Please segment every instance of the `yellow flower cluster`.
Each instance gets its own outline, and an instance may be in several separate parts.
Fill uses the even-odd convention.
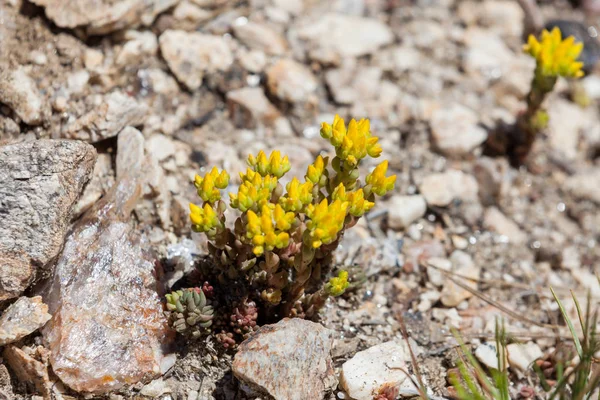
[[[285,211],[298,212],[304,209],[304,207],[311,203],[313,199],[312,191],[314,186],[312,182],[309,181],[301,184],[298,179],[294,177],[286,186],[287,193],[283,196],[279,198],[279,203]]]
[[[219,189],[224,189],[228,186],[230,177],[228,173],[224,170],[219,173],[218,168],[214,167],[211,171],[203,177],[196,175],[195,177],[194,184],[197,190],[199,196],[204,201],[212,204],[220,200],[221,196]]]
[[[370,130],[370,124],[368,119],[362,119],[358,122],[354,119],[351,120],[347,128],[343,119],[336,115],[332,126],[327,123],[323,123],[320,132],[322,137],[329,140],[331,144],[335,147],[336,153],[339,159],[347,163],[350,168],[354,168],[360,161],[368,155],[374,158],[379,157],[382,151],[381,147],[378,143],[378,137],[372,136]]]
[[[309,219],[306,224],[308,232],[308,242],[314,248],[318,248],[323,244],[328,244],[336,240],[339,232],[343,229],[345,219],[347,215],[349,203],[338,199],[329,204],[327,199],[323,199],[318,205],[311,204],[306,207],[306,214]]]
[[[396,174],[389,177],[384,176],[387,174],[388,162],[389,161],[385,160],[378,165],[371,173],[367,175],[366,180],[366,184],[369,185],[371,192],[381,196],[385,195],[389,191],[393,190],[396,179]]]
[[[560,28],[556,27],[550,32],[544,30],[541,35],[541,43],[535,36],[529,35],[528,42],[522,49],[536,59],[537,65],[537,69],[544,77],[555,77],[560,76],[577,78],[584,75],[582,69],[583,63],[577,60],[583,48],[583,43],[576,43],[574,37],[570,36],[563,40]]]
[[[347,192],[343,184],[339,184],[336,188],[332,194],[332,200],[338,200],[349,203],[349,208],[348,212],[352,215],[356,217],[360,217],[368,211],[374,206],[374,202],[370,202],[364,198],[364,192],[362,188],[355,191]]]
[[[271,206],[264,204],[261,209],[260,214],[256,214],[252,209],[247,212],[247,231],[246,236],[253,246],[253,251],[256,256],[261,256],[265,251],[271,251],[275,248],[283,248],[288,246],[289,242],[289,235],[286,231],[290,229],[295,219],[295,214],[291,212],[286,213],[280,205]]]
[[[204,204],[204,207],[200,207],[192,203],[191,202],[189,206],[190,210],[190,218],[192,223],[192,227],[194,231],[201,232],[208,232],[217,227],[221,225],[216,212],[208,202]]]
[[[325,288],[328,294],[334,297],[339,296],[345,292],[349,285],[348,278],[348,272],[344,270],[339,272],[337,277],[332,277],[329,281]]]
[[[269,202],[272,196],[273,191],[277,186],[278,181],[275,176],[267,175],[263,176],[258,172],[248,169],[245,174],[240,173],[242,183],[239,188],[237,194],[229,192],[230,202],[231,206],[243,212],[251,209],[258,211],[261,207]]]
[[[253,167],[254,171],[258,172],[261,176],[272,175],[278,178],[280,178],[291,169],[291,165],[287,156],[281,157],[280,151],[273,151],[268,158],[265,153],[261,150],[256,157],[250,154],[247,161],[249,166]]]
[[[321,187],[325,186],[326,182],[326,176],[324,175],[325,169],[327,165],[327,159],[324,159],[320,154],[316,159],[314,163],[309,165],[307,169],[307,173],[305,177],[309,181],[315,185],[317,185]]]

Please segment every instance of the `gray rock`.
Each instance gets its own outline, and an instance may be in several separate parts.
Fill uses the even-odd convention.
[[[268,26],[264,24],[252,22],[248,22],[243,24],[233,24],[233,31],[236,38],[250,48],[255,50],[259,50],[271,55],[280,55],[284,54],[288,46],[286,39],[280,34]]]
[[[191,90],[196,90],[201,86],[203,78],[205,74],[220,71],[225,71],[230,67],[233,62],[233,57],[227,41],[219,36],[209,35],[196,32],[191,33],[178,30],[167,30],[160,36],[159,41],[161,52],[169,67],[178,80]]]
[[[319,324],[300,319],[286,319],[275,324],[263,326],[255,333],[241,344],[232,365],[234,375],[253,390],[269,394],[277,400],[302,400],[311,398],[320,399],[337,384],[330,354],[334,342],[330,331]]]
[[[15,342],[32,333],[43,326],[52,316],[48,313],[48,306],[42,302],[41,296],[36,296],[31,298],[27,297],[21,297],[14,303],[9,306],[4,312],[0,318],[0,346]]]
[[[58,259],[54,272],[42,293],[53,317],[42,330],[45,343],[51,352],[50,360],[54,373],[67,385],[78,392],[104,393],[140,381],[148,381],[161,375],[170,363],[163,353],[163,346],[168,342],[166,321],[159,295],[154,261],[151,255],[147,239],[133,228],[130,219],[132,209],[141,193],[141,183],[144,177],[134,172],[117,182],[109,193],[82,217],[66,239],[63,252]]]
[[[429,205],[438,206],[447,206],[455,199],[474,202],[478,200],[478,184],[474,177],[458,170],[448,170],[443,173],[432,174],[425,177],[419,187],[421,193]]]
[[[138,103],[135,99],[118,91],[114,91],[104,97],[103,101],[100,105],[71,123],[65,127],[63,134],[66,138],[83,140],[94,143],[104,139],[116,136],[124,127],[141,125],[145,121],[147,112],[147,106],[142,103]]]
[[[118,180],[132,171],[139,171],[144,160],[144,156],[145,140],[143,134],[138,130],[132,127],[127,127],[119,133],[117,143],[116,174]]]
[[[57,256],[61,248],[71,215],[71,209],[79,197],[93,169],[96,158],[96,150],[86,143],[62,140],[39,140],[9,145],[0,147],[0,207],[3,216],[0,220],[0,300],[16,297],[25,290],[34,278],[37,270],[45,265]]]
[[[328,13],[315,20],[311,18],[309,22],[298,30],[298,34],[300,38],[307,41],[309,54],[312,59],[325,63],[338,63],[343,57],[357,57],[373,53],[383,46],[392,43],[394,35],[387,25],[375,19]]]
[[[455,250],[450,257],[450,260],[452,264],[452,271],[460,277],[454,279],[459,279],[468,286],[474,289],[477,289],[477,281],[480,275],[480,268],[476,266],[469,254],[459,250]],[[459,286],[449,279],[446,279],[442,290],[440,299],[443,305],[447,307],[456,307],[464,300],[469,299],[473,294],[469,291]]]
[[[310,70],[303,65],[296,62],[290,59],[281,59],[268,69],[266,73],[267,77],[267,86],[270,93],[283,100],[294,103],[308,100],[311,94],[314,93],[318,86],[318,82]]]
[[[158,41],[156,36],[154,33],[147,31],[140,31],[130,30],[125,33],[124,38],[128,40],[123,46],[116,58],[116,64],[120,66],[124,66],[129,64],[133,64],[140,61],[145,56],[155,56],[158,48]]]
[[[0,103],[4,103],[14,110],[14,111],[26,124],[33,125],[37,125],[42,122],[45,105],[43,96],[39,91],[36,84],[32,78],[27,74],[23,68],[12,69],[5,65],[0,65],[0,96]]]
[[[391,229],[403,229],[408,227],[415,221],[425,215],[427,205],[423,196],[417,195],[411,196],[393,196],[390,200],[388,206],[388,224]]]
[[[272,126],[281,115],[279,111],[268,99],[261,88],[256,88],[247,87],[227,92],[227,102],[231,118],[234,124],[239,127],[252,128],[262,125]]]
[[[498,234],[506,237],[508,241],[517,244],[524,244],[527,240],[527,236],[514,221],[505,216],[497,207],[490,207],[485,211],[483,225],[487,229]]]
[[[445,155],[460,157],[468,154],[485,141],[487,137],[487,133],[482,127],[478,126],[478,117],[476,113],[468,108],[459,104],[454,104],[449,107],[443,107],[434,111],[430,122],[431,126],[431,132],[434,145]]]

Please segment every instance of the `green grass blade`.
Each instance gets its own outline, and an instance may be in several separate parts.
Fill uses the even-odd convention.
[[[581,344],[574,327],[572,322],[567,313],[566,310],[561,302],[552,288],[550,288],[552,294],[559,307],[564,318],[571,332],[576,349],[578,354],[581,360],[583,357],[583,352]]]

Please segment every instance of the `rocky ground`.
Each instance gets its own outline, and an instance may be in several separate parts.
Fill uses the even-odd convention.
[[[548,288],[567,300],[571,289],[584,301],[588,290],[595,307],[600,296],[596,275],[600,264],[600,78],[592,72],[576,85],[562,81],[547,102],[551,126],[536,144],[526,167],[513,168],[505,158],[484,155],[487,136],[515,122],[528,89],[535,62],[521,53],[524,13],[513,0],[248,0],[78,0],[0,0],[0,309],[5,309],[0,319],[0,398],[21,399],[32,397],[78,399],[91,390],[98,398],[223,399],[266,398],[249,394],[247,387],[269,392],[278,399],[321,397],[301,394],[324,392],[327,399],[369,399],[383,382],[402,383],[401,396],[410,397],[417,393],[404,372],[416,374],[400,327],[405,323],[422,376],[433,398],[450,395],[447,373],[456,363],[456,344],[449,330],[455,326],[485,365],[495,366],[495,352],[490,347],[498,317],[517,342],[508,348],[513,398],[541,390],[527,364],[538,357],[551,358],[569,336]],[[189,231],[188,202],[196,200],[192,177],[216,165],[237,177],[248,153],[277,148],[290,157],[293,175],[302,176],[311,160],[328,146],[319,136],[319,125],[336,115],[369,119],[397,178],[396,190],[348,232],[336,254],[338,264],[363,267],[368,279],[363,286],[327,304],[318,324],[287,321],[266,329],[254,343],[242,346],[233,368],[244,384],[232,376],[233,352],[224,351],[212,337],[189,344],[165,330],[160,295],[192,270],[196,259],[206,251],[204,238]],[[584,18],[567,3],[543,3],[543,18]],[[275,363],[305,350],[304,361]],[[574,317],[573,303],[564,303]]]

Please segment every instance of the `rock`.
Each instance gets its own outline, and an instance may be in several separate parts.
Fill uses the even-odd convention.
[[[37,125],[41,124],[43,119],[45,106],[44,99],[37,86],[34,80],[27,74],[23,68],[12,69],[5,65],[0,65],[0,103],[3,103],[10,107],[26,124],[33,125]]]
[[[138,130],[132,127],[127,127],[119,133],[117,143],[116,172],[117,179],[120,179],[132,171],[139,171],[144,160],[145,139],[142,133]]]
[[[440,108],[433,112],[431,120],[431,132],[434,145],[445,155],[458,157],[466,155],[485,141],[487,137],[487,133],[482,127],[478,126],[478,117],[476,113],[470,109],[459,104],[452,104],[451,106]]]
[[[522,372],[528,371],[532,363],[543,356],[543,352],[537,344],[533,342],[529,342],[525,344],[512,343],[506,346],[507,347],[508,361],[510,366]]]
[[[238,53],[238,58],[240,65],[244,68],[249,71],[257,74],[262,72],[267,62],[267,57],[264,52],[255,50],[245,51],[243,49]]]
[[[145,56],[155,56],[158,48],[158,41],[156,35],[149,31],[140,31],[130,30],[125,33],[125,39],[128,40],[122,48],[115,60],[117,65],[122,66],[138,62]]]
[[[96,35],[103,34],[123,29],[143,22],[147,25],[151,24],[155,16],[177,3],[176,0],[88,0],[79,0],[65,3],[61,0],[35,0],[34,3],[45,8],[45,15],[58,26],[64,28],[86,27],[87,33]]]
[[[290,59],[281,59],[268,69],[266,73],[267,77],[267,86],[270,93],[282,100],[293,103],[307,101],[313,92],[314,93],[318,86],[318,82],[310,70],[303,65],[296,62]]]
[[[114,184],[114,180],[113,161],[111,155],[107,153],[99,153],[96,162],[90,181],[85,187],[83,193],[78,201],[73,208],[73,216],[78,217],[94,205],[97,200],[101,198]]]
[[[399,388],[402,383],[406,380],[407,376],[403,370],[406,370],[410,361],[410,354],[407,345],[403,342],[398,342],[390,341],[369,348],[357,353],[349,360],[342,365],[342,370],[340,378],[340,385],[350,398],[357,400],[371,400],[379,393],[382,388],[389,387]]]
[[[150,254],[148,240],[135,230],[130,222],[130,214],[141,192],[142,177],[136,170],[117,182],[110,192],[82,217],[67,236],[63,252],[59,257],[53,274],[42,291],[53,317],[42,330],[44,341],[51,352],[50,360],[54,373],[67,385],[78,392],[103,393],[144,380],[149,380],[163,374],[163,347],[169,342],[166,336],[167,325],[159,295],[154,261]]]
[[[115,136],[126,126],[136,126],[140,125],[145,121],[147,110],[147,106],[138,102],[133,98],[118,91],[114,91],[104,97],[102,103],[91,111],[67,125],[63,133],[66,138],[83,140],[93,143]]]
[[[453,200],[472,201],[477,201],[478,195],[478,184],[474,177],[458,170],[447,170],[446,172],[427,175],[419,186],[419,190],[424,197],[428,205],[445,207],[449,205]]]
[[[477,159],[473,168],[473,174],[478,183],[480,200],[485,205],[492,205],[498,203],[503,196],[507,194],[513,180],[514,175],[507,160],[503,158],[481,157]]]
[[[379,86],[383,72],[379,67],[357,67],[349,63],[339,68],[326,71],[325,78],[328,87],[331,92],[336,103],[343,104],[352,104],[359,100],[376,98],[380,95]]]
[[[474,263],[470,255],[460,250],[455,250],[450,257],[452,265],[452,271],[457,275],[452,279],[460,280],[460,282],[474,289],[477,289],[477,281],[480,275],[480,270]],[[463,301],[472,297],[472,293],[456,284],[451,279],[446,279],[442,290],[440,299],[443,305],[447,307],[456,307]]]
[[[566,190],[573,196],[578,199],[582,199],[592,201],[600,205],[600,185],[597,184],[600,182],[600,168],[593,168],[586,171],[581,171],[566,179],[565,184]]]
[[[236,127],[253,129],[259,125],[273,125],[281,115],[278,110],[268,99],[261,88],[255,88],[247,87],[228,92],[226,97],[231,119]]]
[[[550,146],[568,160],[574,160],[577,156],[581,133],[586,127],[591,127],[598,122],[595,115],[586,114],[582,108],[571,102],[563,99],[558,98],[548,104],[548,109],[549,121],[547,131]]]
[[[427,260],[427,275],[431,283],[437,287],[441,287],[447,279],[442,271],[450,271],[452,268],[452,262],[446,258],[436,257],[432,257]]]
[[[175,142],[170,138],[164,135],[160,134],[153,134],[147,141],[146,146],[149,152],[154,156],[156,160],[160,162],[164,161],[170,157],[174,156],[176,152]]]
[[[0,222],[0,301],[15,297],[22,293],[36,276],[36,271],[55,258],[60,251],[71,215],[71,207],[75,204],[90,176],[96,159],[95,149],[90,145],[80,142],[60,140],[38,140],[34,141],[0,146],[0,207],[2,211]]]
[[[234,358],[232,369],[235,376],[253,389],[263,393],[267,393],[277,400],[302,400],[310,398],[321,398],[337,384],[330,354],[334,342],[330,331],[319,324],[297,318],[291,319],[286,318],[276,324],[263,326],[249,338],[242,343]]]
[[[474,353],[475,357],[484,365],[488,368],[498,370],[499,362],[497,352],[497,348],[495,343],[488,342],[480,344],[476,349]]]
[[[344,57],[356,57],[374,53],[381,47],[392,43],[394,35],[387,25],[375,19],[328,13],[315,20],[311,18],[309,22],[300,28],[298,35],[301,39],[308,41],[308,50],[310,58],[325,63],[338,63]]]
[[[208,73],[213,73],[219,71],[227,71],[233,62],[233,57],[230,49],[225,39],[218,36],[204,34],[196,32],[191,33],[179,30],[167,30],[160,36],[159,41],[161,52],[169,67],[178,80],[191,90],[196,90],[201,86],[204,75]]]
[[[248,22],[241,24],[235,24],[232,26],[235,37],[251,49],[262,51],[268,54],[275,55],[280,55],[284,54],[288,46],[286,39],[280,34],[265,24],[252,22]]]
[[[393,196],[390,200],[388,206],[388,226],[393,229],[397,230],[406,228],[414,222],[425,215],[427,205],[423,196],[417,195],[412,195],[410,196]]]
[[[209,11],[199,7],[191,2],[185,0],[181,1],[173,11],[173,17],[180,22],[177,25],[184,24],[193,28],[197,26],[201,23],[209,20],[213,17],[213,13]],[[193,29],[184,29],[187,30],[195,30]]]
[[[74,72],[70,73],[67,78],[67,89],[69,94],[76,96],[82,94],[85,90],[88,84],[90,77],[90,73],[86,70],[81,70]],[[66,103],[64,107],[54,107],[59,108],[66,109]],[[58,103],[58,97],[56,104]]]
[[[25,297],[21,297],[14,303],[9,306],[3,313],[0,318],[0,347],[10,343],[15,342],[32,333],[44,325],[52,316],[48,313],[48,306],[43,303],[41,296],[36,296],[31,298]]]
[[[506,237],[508,241],[517,244],[525,244],[527,241],[527,236],[516,223],[507,217],[497,208],[492,206],[485,211],[483,225],[487,229],[498,234]]]
[[[152,398],[157,398],[166,393],[171,393],[171,388],[166,384],[162,378],[158,379],[154,380],[148,384],[143,387],[140,392],[141,395],[146,396]]]
[[[508,74],[517,58],[515,54],[510,50],[502,39],[494,32],[478,28],[468,28],[464,35],[467,48],[464,57],[464,67],[468,74],[475,76],[481,76],[487,81],[494,80]]]
[[[32,347],[24,347],[21,349],[13,345],[10,345],[4,348],[2,355],[5,361],[9,366],[19,381],[28,383],[35,387],[36,391],[46,399],[53,398],[52,393],[53,382],[50,380],[48,372],[48,362],[49,352],[42,346]]]
[[[568,270],[575,270],[580,269],[582,264],[581,255],[579,249],[575,246],[569,246],[562,249],[560,260],[560,264],[561,268]]]

